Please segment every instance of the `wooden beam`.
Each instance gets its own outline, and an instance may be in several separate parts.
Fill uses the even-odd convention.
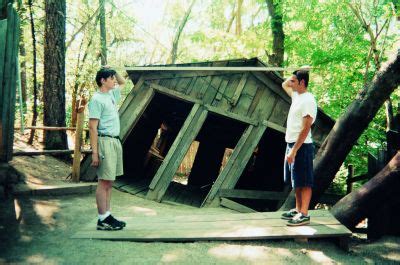
[[[160,85],[147,82],[145,82],[149,87],[157,91],[158,92],[169,96],[175,98],[188,102],[199,104],[201,103],[201,100],[198,100],[185,94],[168,88]]]
[[[233,96],[230,103],[231,103],[232,106],[236,106],[237,103],[245,86],[246,83],[249,76],[249,73],[247,72],[243,74],[241,79],[237,87],[236,88]]]
[[[137,92],[135,96],[130,103],[123,112],[120,112],[120,118],[121,124],[120,137],[123,143],[129,135],[132,130],[147,107],[150,103],[154,96],[154,90],[146,86],[142,86]]]
[[[278,200],[286,198],[287,196],[288,195],[283,192],[266,191],[254,190],[250,190],[230,189],[220,189],[219,192],[219,197],[238,198],[252,199],[271,200]]]
[[[199,132],[204,123],[207,116],[208,112],[204,107],[199,104],[195,104],[184,123],[175,140],[168,153],[149,186],[150,190],[148,192],[146,197],[153,200],[160,201],[165,193],[176,171],[187,152],[191,144]]]
[[[25,125],[24,130],[28,130],[32,129],[39,130],[54,131],[69,130],[73,131],[77,130],[77,127],[59,127],[41,126],[26,126]],[[14,130],[19,130],[22,128],[20,127],[14,127]],[[89,129],[87,128],[82,128],[83,131],[89,131]]]
[[[284,133],[286,132],[286,128],[275,123],[270,121],[265,120],[261,123],[264,125],[268,127],[269,128],[271,128],[280,132]]]
[[[3,96],[2,94],[3,105],[0,107],[1,111],[1,126],[0,133],[2,137],[2,143],[0,143],[0,148],[3,152],[0,156],[0,160],[8,161],[12,159],[13,150],[14,124],[15,105],[17,70],[18,44],[19,38],[19,19],[18,15],[14,9],[11,2],[7,6],[8,23],[7,24],[7,34],[6,38],[2,38],[5,40],[5,54],[4,61],[0,63],[8,67],[4,67],[3,78]]]
[[[162,71],[164,72],[145,72],[144,75],[144,79],[147,81],[165,79],[180,78],[201,77],[220,75],[232,74],[232,72],[226,71],[192,71],[194,72],[188,71],[174,71],[168,72]]]
[[[285,67],[287,68],[279,67],[248,67],[244,66],[240,67],[233,67],[225,66],[227,67],[205,66],[139,66],[137,67],[125,67],[125,71],[138,71],[142,72],[149,71],[215,71],[238,72],[267,72],[274,71],[272,72],[283,71],[294,71],[299,69],[299,67]],[[310,70],[311,68],[307,69]]]
[[[84,119],[85,118],[84,113],[85,106],[83,104],[83,110],[82,107],[77,109],[77,129],[75,135],[75,144],[73,160],[72,171],[72,180],[75,182],[79,182],[80,178],[81,151],[82,139],[82,135]]]
[[[38,150],[34,151],[17,151],[13,152],[13,156],[34,156],[39,155],[66,154],[73,154],[74,152],[74,150]],[[92,152],[92,150],[81,150],[80,153],[91,154]]]
[[[249,213],[258,212],[253,209],[226,198],[221,198],[221,203],[220,201],[221,206],[223,206],[230,209],[243,213]]]
[[[220,108],[209,105],[205,105],[205,106],[210,112],[215,113],[224,117],[240,121],[244,123],[256,126],[258,125],[258,121],[249,118],[242,115],[231,112],[226,111]]]
[[[143,75],[142,75],[126,97],[124,101],[119,110],[119,113],[120,115],[125,112],[126,109],[130,104],[142,86],[144,82],[144,78]]]
[[[249,160],[266,129],[266,126],[262,125],[256,126],[258,127],[250,126],[248,128],[250,132],[246,132],[242,135],[243,141],[239,144],[235,148],[227,164],[218,177],[209,193],[203,203],[203,205],[214,205],[219,202],[216,199],[217,190],[222,189],[233,189],[243,172]]]

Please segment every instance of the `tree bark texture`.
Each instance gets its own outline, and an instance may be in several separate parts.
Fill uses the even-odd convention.
[[[55,126],[62,127],[66,126],[65,97],[65,48],[66,26],[66,4],[65,0],[46,0],[45,5],[46,17],[45,22],[44,65],[44,82],[43,87],[44,109],[44,126]],[[45,149],[67,149],[67,136],[65,131],[45,131]]]
[[[101,64],[102,66],[107,65],[107,48],[106,29],[105,10],[105,0],[99,0],[100,22],[100,31],[101,51]]]
[[[272,66],[282,66],[284,59],[284,43],[285,35],[283,29],[283,23],[282,16],[283,18],[282,9],[282,0],[266,0],[267,4],[269,13],[271,18],[271,26],[273,38],[272,54],[268,56],[269,64]]]

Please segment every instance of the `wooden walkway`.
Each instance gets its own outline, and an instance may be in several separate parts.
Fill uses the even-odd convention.
[[[202,202],[207,194],[207,190],[201,190],[201,189],[185,185],[172,181],[169,185],[166,194],[162,197],[162,202],[170,202],[180,204],[184,204],[190,206],[196,207],[200,207]],[[117,189],[140,197],[145,198],[149,188],[148,187],[150,183],[151,179],[144,179],[140,180],[129,180],[131,181],[123,180],[116,180],[113,186]]]
[[[97,231],[95,226],[96,222],[94,220],[80,231],[75,234],[72,238],[88,239],[97,239],[120,240],[144,242],[182,242],[205,241],[234,240],[254,240],[277,239],[287,239],[306,240],[312,238],[336,238],[342,248],[347,249],[347,244],[351,231],[338,222],[328,211],[320,210],[310,211],[311,219],[311,224],[306,226],[292,227],[288,227],[285,220],[280,219],[281,212],[273,212],[238,214],[224,214],[173,216],[151,217],[127,217],[121,219],[127,222],[127,227],[120,231]]]

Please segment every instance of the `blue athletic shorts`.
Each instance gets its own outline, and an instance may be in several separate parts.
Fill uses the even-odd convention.
[[[314,183],[313,169],[314,147],[312,143],[303,143],[300,148],[297,152],[293,163],[289,165],[286,159],[286,155],[288,155],[290,151],[294,144],[295,143],[288,143],[286,149],[285,161],[284,166],[284,178],[285,184],[291,182],[292,188],[307,187],[313,187]]]

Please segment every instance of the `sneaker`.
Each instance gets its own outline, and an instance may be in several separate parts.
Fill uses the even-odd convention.
[[[118,220],[111,215],[110,215],[112,220],[117,223],[118,223],[123,227],[127,226],[126,225],[126,222]]]
[[[110,231],[119,230],[123,229],[123,227],[120,223],[116,221],[117,220],[110,215],[102,221],[98,220],[97,225],[97,230],[101,230]]]
[[[286,220],[290,220],[299,213],[297,210],[298,209],[293,209],[289,210],[289,211],[282,214],[281,217],[282,219]]]
[[[301,213],[298,213],[297,215],[292,218],[294,219],[289,220],[287,224],[289,226],[298,226],[305,225],[310,223],[310,216],[306,216]]]

